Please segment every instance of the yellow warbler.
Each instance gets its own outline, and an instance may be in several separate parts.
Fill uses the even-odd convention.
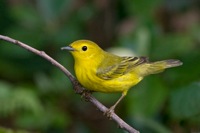
[[[148,57],[121,57],[107,52],[103,50],[95,43],[91,41],[87,40],[79,40],[72,43],[68,46],[62,48],[62,50],[69,50],[72,54],[74,58],[75,62],[74,68],[75,70],[76,76],[81,85],[87,89],[92,91],[99,92],[109,93],[120,92],[123,94],[116,103],[109,109],[107,113],[113,112],[116,106],[125,96],[130,88],[138,83],[142,80],[144,76],[151,74],[155,74],[161,72],[167,68],[174,67],[182,65],[181,61],[174,59],[165,60],[161,61],[153,62],[149,62]]]

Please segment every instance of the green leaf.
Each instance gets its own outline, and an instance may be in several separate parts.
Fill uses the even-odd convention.
[[[10,114],[15,113],[20,110],[20,112],[24,112],[29,111],[33,113],[40,113],[43,109],[43,108],[35,92],[28,89],[26,89],[31,87],[14,87],[12,86],[8,83],[4,82],[0,82],[0,106],[1,104],[0,112],[0,116],[2,116]]]
[[[176,90],[171,93],[170,102],[170,111],[173,117],[180,119],[189,119],[197,117],[200,118],[200,103],[199,105],[200,97],[200,83],[193,83],[187,86]]]
[[[139,16],[142,17],[147,16],[152,13],[153,13],[153,12],[159,4],[160,4],[161,0],[147,0],[149,1],[141,0],[126,0],[125,3],[126,1],[126,5],[129,12],[130,13],[132,14],[135,13]]]
[[[131,92],[130,93],[131,89],[127,95],[128,101],[128,109],[129,113],[132,113],[129,115],[136,115],[138,114],[150,117],[154,116],[155,114],[159,112],[162,107],[164,102],[165,102],[166,98],[168,95],[168,91],[165,85],[161,82],[159,80],[158,76],[150,76],[152,77],[145,78],[143,82],[138,85],[132,88],[137,90],[133,91],[135,92]]]

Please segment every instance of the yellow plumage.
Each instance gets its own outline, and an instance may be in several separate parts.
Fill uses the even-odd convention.
[[[113,111],[115,107],[120,101],[126,95],[128,90],[142,80],[144,76],[157,73],[164,71],[164,69],[177,66],[182,65],[182,62],[173,59],[161,61],[153,62],[149,62],[148,58],[144,57],[122,57],[103,51],[98,45],[91,41],[87,40],[78,40],[66,47],[61,48],[66,49],[71,52],[75,60],[75,67],[74,65],[76,75],[78,80],[83,86],[89,90],[99,92],[109,93],[118,92],[122,92],[122,97],[117,101],[115,105],[111,107],[109,111]]]

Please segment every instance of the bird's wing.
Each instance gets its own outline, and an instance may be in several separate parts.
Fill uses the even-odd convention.
[[[96,74],[99,78],[107,80],[120,77],[121,76],[134,69],[135,67],[147,62],[148,62],[148,58],[144,57],[120,57],[120,59],[108,61],[110,60],[108,59],[100,64],[100,65],[97,70]]]

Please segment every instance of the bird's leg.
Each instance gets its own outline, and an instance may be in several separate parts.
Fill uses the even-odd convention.
[[[125,96],[127,94],[122,93],[122,95],[113,106],[112,106],[103,114],[105,115],[110,118],[111,118],[111,114],[113,113],[115,108],[118,104]]]

